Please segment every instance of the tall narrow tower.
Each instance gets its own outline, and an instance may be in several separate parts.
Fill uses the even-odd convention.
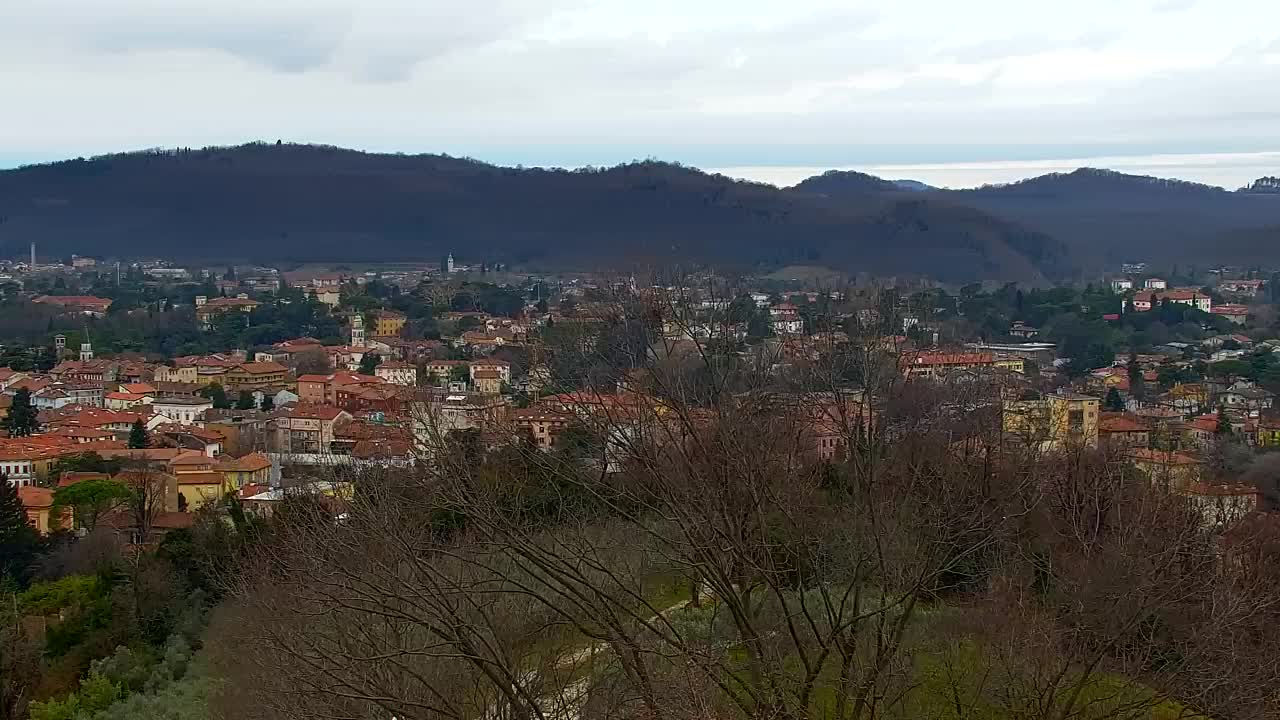
[[[451,253],[449,253],[446,260],[446,266],[445,270],[446,274],[453,274],[455,270],[455,262],[453,257]],[[33,256],[34,259],[34,253]]]
[[[30,265],[33,269],[36,264],[36,243],[32,242],[30,246]]]
[[[351,347],[363,347],[365,344],[365,335],[364,320],[362,315],[358,313],[352,316],[351,321]]]
[[[94,356],[92,346],[90,342],[87,341],[82,343],[81,342],[79,358],[81,362],[84,362],[92,360]]]

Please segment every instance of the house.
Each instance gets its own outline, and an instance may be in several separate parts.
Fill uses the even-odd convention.
[[[305,289],[307,296],[322,304],[335,308],[341,304],[341,298],[340,291],[335,287],[309,287]]]
[[[297,394],[301,403],[338,405],[337,395],[340,389],[352,389],[356,386],[380,384],[386,383],[384,379],[375,375],[365,375],[348,371],[339,371],[328,375],[308,374],[297,378]]]
[[[224,496],[224,478],[222,473],[215,470],[218,461],[198,452],[184,452],[169,461],[168,468],[175,480],[179,501],[178,509],[188,512],[194,512],[204,505],[218,500]]]
[[[41,295],[32,299],[32,303],[47,305],[59,308],[64,312],[99,317],[103,317],[113,302],[109,299],[100,298],[93,296],[61,296]]]
[[[471,361],[468,366],[470,378],[474,383],[477,372],[496,372],[503,383],[509,383],[511,379],[511,363],[505,360],[488,358]]]
[[[1005,401],[1002,406],[1003,428],[1005,432],[1037,445],[1042,451],[1058,450],[1073,446],[1098,447],[1100,434],[1100,400],[1094,396],[1063,392],[1044,394],[1040,399]]]
[[[172,444],[184,449],[197,451],[212,458],[221,454],[224,439],[222,435],[214,430],[195,426],[169,423],[160,425],[152,430],[152,434],[167,444]]]
[[[1262,411],[1272,409],[1274,402],[1274,393],[1259,387],[1254,383],[1246,381],[1238,381],[1218,394],[1214,403],[1233,409],[1245,410],[1250,416],[1257,417]]]
[[[375,369],[375,375],[390,384],[413,387],[417,385],[417,368],[414,364],[402,361],[390,360],[380,363]]]
[[[213,405],[211,400],[201,397],[171,397],[169,398],[157,398],[149,406],[152,412],[171,421],[185,425],[193,424],[199,420],[205,411],[212,409]]]
[[[548,451],[555,447],[560,435],[577,417],[571,412],[549,408],[526,408],[512,411],[510,421],[514,428],[532,442],[534,446],[541,450]]]
[[[1128,452],[1128,457],[1136,469],[1140,472],[1153,484],[1170,492],[1181,491],[1199,481],[1203,463],[1197,456],[1181,451],[1137,448]]]
[[[1246,297],[1254,297],[1258,295],[1265,284],[1263,280],[1253,279],[1233,279],[1231,280],[1222,280],[1218,286],[1219,290],[1225,293]]]
[[[275,362],[246,362],[229,368],[224,375],[223,383],[229,393],[260,390],[283,384],[287,371],[287,367]]]
[[[901,366],[903,374],[908,378],[916,378],[939,379],[954,371],[971,371],[989,369],[994,365],[994,356],[988,352],[962,352],[920,351],[904,355]]]
[[[467,361],[455,360],[433,360],[426,364],[426,371],[433,382],[440,383],[446,382],[452,378],[456,369],[462,369],[458,372],[466,372],[469,378],[470,369],[470,365]]]
[[[1145,448],[1149,446],[1149,426],[1138,416],[1126,413],[1102,413],[1098,423],[1099,441],[1100,446],[1106,448]]]
[[[71,518],[71,508],[64,508],[55,516],[53,512],[54,493],[52,489],[30,486],[23,486],[18,488],[18,494],[29,523],[33,526],[40,535],[47,535],[52,531],[70,526]]]
[[[340,420],[348,420],[352,417],[348,412],[332,406],[300,402],[285,411],[276,421],[277,434],[275,446],[285,453],[331,453],[334,436],[334,424]]]
[[[211,330],[216,319],[227,313],[239,313],[248,314],[261,304],[249,298],[247,294],[242,293],[234,297],[219,297],[210,299],[203,295],[195,297],[195,313],[198,327],[203,330]]]
[[[1168,286],[1167,281],[1161,278],[1153,277],[1145,280],[1144,287],[1147,290],[1165,290]]]
[[[1017,321],[1013,323],[1008,332],[1009,335],[1026,339],[1030,339],[1036,337],[1040,333],[1039,329],[1028,325],[1021,321]]]
[[[1133,300],[1134,309],[1139,312],[1145,312],[1166,301],[1175,304],[1186,305],[1207,313],[1212,311],[1212,302],[1210,297],[1196,290],[1180,290],[1167,290],[1140,292],[1134,295]]]
[[[404,386],[379,382],[374,384],[364,383],[353,383],[336,387],[334,404],[348,412],[371,411],[396,414],[402,411],[412,397],[412,390]]]
[[[373,335],[385,337],[396,336],[400,335],[407,321],[407,317],[405,314],[389,310],[379,310],[374,313],[374,320]]]
[[[162,365],[156,368],[154,379],[158,383],[174,383],[197,384],[197,368],[193,365],[177,367],[170,367]]]
[[[270,480],[272,465],[271,461],[263,452],[254,452],[239,458],[222,457],[215,469],[223,474],[225,491],[238,491],[242,488],[249,485],[268,485]]]
[[[497,371],[489,370],[474,370],[471,375],[475,391],[484,394],[497,394],[501,393],[503,382],[501,376]]]
[[[1226,318],[1236,324],[1243,325],[1246,323],[1249,313],[1249,307],[1245,305],[1239,304],[1228,303],[1213,306],[1211,313]]]
[[[1195,482],[1182,489],[1181,493],[1200,513],[1206,525],[1213,527],[1222,527],[1231,525],[1257,510],[1261,503],[1261,493],[1256,486],[1240,484],[1223,485]]]
[[[1111,280],[1111,287],[1112,291],[1118,293],[1133,289],[1133,281],[1128,278],[1119,278]]]
[[[29,377],[28,373],[13,370],[9,367],[0,368],[0,392],[6,390],[12,385]]]
[[[104,394],[104,405],[107,409],[118,410],[129,410],[139,405],[148,404],[154,400],[152,396],[120,391],[115,391]]]
[[[1260,447],[1267,448],[1273,448],[1280,447],[1280,417],[1274,416],[1264,415],[1257,420],[1255,431],[1255,444]]]

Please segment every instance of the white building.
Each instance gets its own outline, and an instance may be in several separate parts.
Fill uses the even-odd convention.
[[[1168,286],[1167,281],[1160,278],[1148,278],[1143,285],[1146,290],[1165,290]]]
[[[1121,292],[1133,289],[1133,280],[1126,278],[1121,278],[1111,280],[1111,287],[1113,292]]]
[[[193,424],[200,420],[206,410],[210,410],[213,406],[212,401],[201,397],[173,397],[171,398],[157,398],[150,404],[153,412],[173,422],[186,425]]]
[[[417,369],[415,365],[401,361],[387,361],[378,365],[373,374],[389,383],[399,385],[412,387],[417,385]]]

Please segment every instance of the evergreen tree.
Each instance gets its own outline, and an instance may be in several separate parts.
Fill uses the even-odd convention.
[[[270,412],[274,410],[274,396],[270,394],[264,393],[260,406],[260,409],[265,412]]]
[[[1143,371],[1141,367],[1138,363],[1135,356],[1131,355],[1128,365],[1128,376],[1130,384],[1130,395],[1140,402],[1144,401],[1146,397],[1145,379]]]
[[[15,395],[8,415],[4,421],[4,426],[8,431],[10,437],[24,437],[29,436],[39,428],[39,422],[36,409],[32,404],[30,391],[25,388],[20,388]]]
[[[246,410],[253,409],[256,404],[252,392],[245,390],[241,390],[238,396],[236,405],[236,409],[241,410]]]
[[[197,391],[198,394],[207,399],[211,400],[214,408],[221,409],[229,409],[231,404],[221,384],[217,383],[212,383]]]
[[[130,430],[128,441],[128,447],[131,449],[143,449],[149,446],[149,438],[147,430],[141,419],[137,418],[134,422]]]
[[[373,375],[380,361],[380,356],[376,353],[365,353],[362,357],[358,369],[358,373],[366,375]]]
[[[1225,407],[1220,406],[1217,411],[1218,415],[1217,425],[1215,430],[1216,434],[1219,438],[1224,438],[1232,435],[1233,429],[1229,419],[1225,412]]]
[[[9,482],[6,476],[0,475],[0,585],[15,584],[20,587],[24,586],[28,577],[29,567],[35,555],[38,543],[38,538],[35,530],[30,524],[20,498],[17,486]]]
[[[1123,412],[1126,408],[1124,401],[1117,388],[1112,387],[1107,394],[1104,402],[1105,410],[1113,412]]]

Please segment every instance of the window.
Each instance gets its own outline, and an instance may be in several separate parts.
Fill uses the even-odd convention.
[[[1070,410],[1068,414],[1069,430],[1072,432],[1079,432],[1083,430],[1084,422],[1084,410]]]

